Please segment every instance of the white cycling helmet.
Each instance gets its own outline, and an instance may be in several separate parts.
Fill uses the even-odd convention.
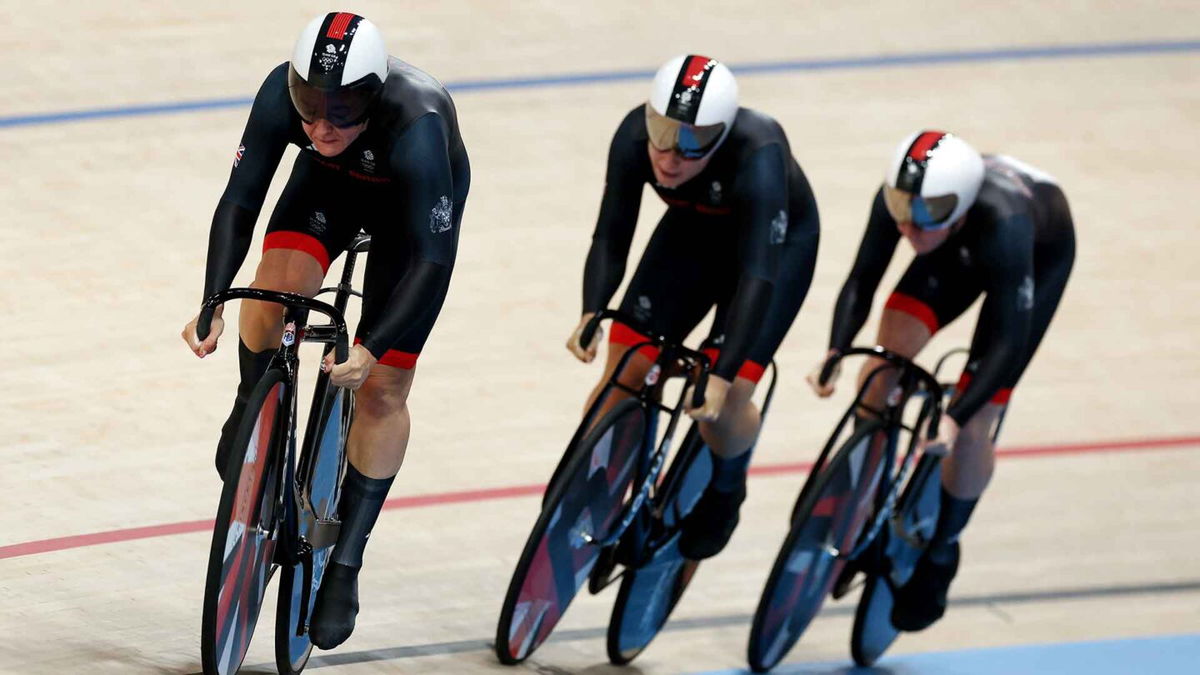
[[[656,72],[646,110],[646,121],[650,144],[660,150],[674,150],[685,158],[694,159],[704,157],[716,149],[730,132],[738,112],[738,86],[732,73],[726,66],[714,59],[698,55],[681,55],[670,60]]]
[[[886,176],[884,193],[889,213],[899,222],[911,222],[922,230],[941,230],[950,226],[963,216],[975,201],[983,181],[984,165],[981,155],[962,139],[946,132],[925,130],[912,134],[898,145]]]
[[[289,69],[289,93],[294,106],[301,118],[309,124],[323,118],[338,127],[353,126],[365,121],[381,92],[388,68],[388,52],[381,33],[373,23],[359,15],[343,12],[332,12],[315,18],[303,29],[295,45]]]

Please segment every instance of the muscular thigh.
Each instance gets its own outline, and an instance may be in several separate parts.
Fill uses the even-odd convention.
[[[342,176],[313,164],[313,160],[302,154],[298,158],[284,190],[271,215],[264,240],[264,254],[277,250],[296,252],[310,256],[317,264],[323,277],[332,262],[349,244],[362,226],[357,189]]]

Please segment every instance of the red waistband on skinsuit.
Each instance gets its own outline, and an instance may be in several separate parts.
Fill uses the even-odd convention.
[[[637,332],[627,325],[618,321],[613,321],[611,326],[609,340],[611,344],[619,344],[627,346],[632,346],[640,343],[647,342],[649,338]],[[649,345],[642,347],[638,350],[639,354],[653,360],[657,358],[659,354],[659,349]]]
[[[393,349],[389,349],[376,363],[397,368],[409,370],[413,369],[419,356],[419,354],[405,352]],[[354,345],[362,344],[361,338],[355,338]]]
[[[630,346],[647,341],[647,337],[634,330],[627,325],[620,322],[614,321],[611,328],[610,343],[620,344]],[[765,371],[765,367],[751,360],[745,360],[736,376],[755,383],[759,382]],[[657,358],[659,352],[657,348],[648,345],[639,349],[639,353],[651,359]],[[714,366],[719,356],[720,349],[709,347],[701,350],[704,354],[708,355]]]
[[[736,377],[746,379],[757,384],[761,379],[765,371],[765,367],[752,360],[746,359],[737,372]],[[720,349],[712,347],[708,347],[700,350],[709,357],[714,367],[719,357]]]
[[[331,262],[324,246],[318,239],[307,234],[293,231],[275,231],[267,234],[264,239],[263,251],[274,249],[282,249],[295,250],[307,253],[315,258],[322,268],[323,272],[327,272]]]
[[[1013,389],[1011,388],[1002,388],[996,392],[990,400],[990,403],[1004,405],[1009,404]],[[963,372],[956,386],[956,392],[960,393],[966,389],[972,380],[972,374]]]
[[[885,304],[885,309],[890,309],[902,312],[914,317],[926,325],[931,334],[936,333],[940,326],[936,314],[929,306],[920,300],[894,291],[889,297]]]

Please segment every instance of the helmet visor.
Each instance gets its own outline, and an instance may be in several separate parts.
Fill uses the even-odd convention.
[[[646,104],[646,125],[650,144],[659,151],[675,151],[684,158],[695,159],[702,158],[712,151],[720,140],[725,130],[725,123],[701,126],[692,125],[658,114],[651,105]]]
[[[885,203],[890,215],[898,222],[910,222],[922,230],[940,230],[950,226],[949,218],[957,204],[957,196],[953,194],[927,197],[915,196],[912,193],[885,185],[884,190]]]
[[[332,90],[326,90],[315,87],[304,80],[293,67],[289,67],[289,94],[294,107],[303,121],[311,124],[322,118],[340,129],[361,124],[366,118],[382,87],[377,77],[372,76]]]

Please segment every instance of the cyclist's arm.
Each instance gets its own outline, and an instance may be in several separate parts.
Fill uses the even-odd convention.
[[[874,294],[893,255],[900,237],[895,222],[887,211],[880,188],[875,197],[866,229],[853,266],[836,302],[829,346],[833,349],[845,349],[849,347],[869,315]]]
[[[446,130],[442,119],[431,112],[412,122],[395,142],[388,158],[395,176],[398,222],[394,230],[372,233],[372,255],[376,256],[404,249],[391,243],[407,234],[414,248],[413,264],[393,290],[376,325],[365,327],[363,345],[378,359],[427,313],[439,310],[435,300],[449,283],[457,249],[458,231],[454,224],[457,218]],[[403,261],[377,261],[373,264],[403,264]]]
[[[249,250],[254,227],[272,178],[288,142],[288,132],[293,113],[287,90],[285,63],[269,74],[255,97],[228,182],[215,211],[210,229],[204,291],[204,297],[229,288]]]
[[[786,154],[781,144],[773,143],[756,150],[739,169],[736,194],[738,198],[740,266],[737,288],[730,303],[725,326],[725,340],[712,372],[731,382],[748,355],[759,333],[771,299],[778,271],[780,252],[786,236],[789,222]]]
[[[1033,223],[1026,214],[1008,216],[983,235],[979,248],[985,281],[986,298],[981,308],[979,324],[992,332],[988,350],[982,355],[973,355],[978,364],[967,387],[946,411],[961,427],[1001,389],[1005,380],[1019,364],[1027,344],[1031,325],[1033,298]]]
[[[639,212],[645,173],[648,169],[648,159],[645,142],[637,142],[644,135],[644,113],[640,107],[625,118],[611,142],[606,173],[606,182],[599,215],[584,269],[583,290],[583,313],[596,312],[606,307],[622,281]],[[643,132],[639,134],[639,124]]]

